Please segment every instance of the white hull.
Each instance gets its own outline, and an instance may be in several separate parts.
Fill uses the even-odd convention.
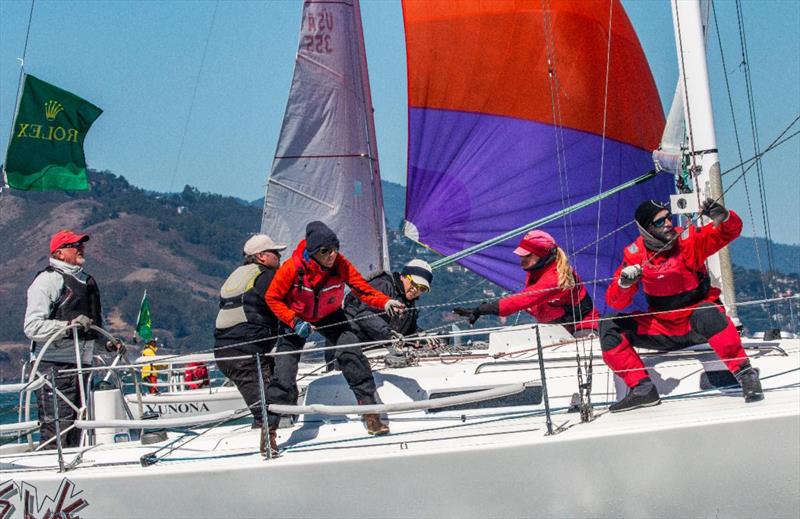
[[[41,515],[54,505],[43,496],[55,497],[66,476],[76,487],[70,503],[82,498],[89,504],[79,512],[82,517],[306,517],[435,517],[602,516],[797,517],[800,499],[800,349],[797,341],[781,341],[789,356],[774,351],[752,355],[767,388],[765,401],[746,405],[738,392],[705,391],[695,395],[703,370],[691,354],[658,362],[658,380],[666,397],[661,406],[611,415],[599,404],[595,421],[581,424],[577,414],[565,413],[566,400],[576,386],[573,362],[566,361],[575,344],[548,348],[548,385],[552,393],[553,423],[566,426],[562,432],[548,437],[542,405],[397,414],[391,416],[392,435],[370,438],[356,417],[323,421],[311,414],[294,426],[279,430],[280,458],[264,461],[257,451],[258,432],[246,426],[222,426],[192,440],[154,465],[141,467],[138,460],[162,445],[116,444],[89,449],[76,469],[59,474],[53,453],[0,456],[0,481],[13,480],[12,495],[1,498],[16,506],[15,516],[22,517],[22,494],[29,484],[37,489]],[[431,361],[412,368],[380,371],[378,392],[384,402],[402,402],[419,389],[423,395],[460,388],[476,388],[537,378],[538,365],[503,372],[504,362],[477,358],[450,365]],[[339,374],[318,379],[309,385],[308,399],[318,403],[347,404],[352,399]],[[602,364],[595,362],[594,398],[597,405],[614,385]],[[477,365],[492,363],[475,374]],[[67,452],[65,458],[68,463],[75,455]]]

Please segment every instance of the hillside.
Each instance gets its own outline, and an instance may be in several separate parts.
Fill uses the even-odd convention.
[[[731,260],[733,264],[746,269],[768,271],[766,241],[762,238],[755,238],[742,236],[731,244]],[[791,273],[800,274],[800,245],[791,245],[772,243],[774,267],[777,272],[787,274]]]
[[[156,333],[168,344],[182,349],[200,345],[208,346],[216,313],[216,293],[225,276],[241,258],[240,247],[250,233],[258,230],[260,210],[240,203],[232,198],[200,193],[188,186],[180,194],[162,195],[147,193],[130,185],[125,179],[109,173],[91,172],[92,191],[80,194],[4,192],[1,199],[0,234],[14,237],[14,246],[0,249],[0,322],[0,341],[25,341],[21,326],[24,314],[25,290],[36,273],[47,265],[49,235],[61,228],[71,228],[89,233],[92,239],[87,245],[87,271],[96,278],[100,286],[106,319],[114,333],[130,336],[143,292],[146,288],[153,304]]]
[[[187,185],[181,193],[165,194],[147,192],[108,172],[90,172],[92,190],[84,194],[3,192],[0,196],[0,234],[9,238],[0,252],[0,366],[6,368],[6,375],[18,376],[18,363],[23,355],[18,349],[27,342],[22,331],[26,288],[37,272],[47,265],[49,236],[60,228],[72,228],[92,235],[87,247],[87,269],[100,285],[108,329],[125,338],[131,338],[142,294],[147,289],[151,302],[155,332],[170,350],[206,350],[211,348],[218,289],[227,274],[241,261],[241,246],[249,235],[259,230],[262,204],[198,191]],[[421,319],[424,327],[446,325],[455,319],[450,311],[453,301],[479,300],[501,296],[501,289],[456,265],[437,271],[434,290],[422,303],[426,305],[440,305],[422,312]],[[436,255],[402,237],[398,230],[403,214],[404,188],[396,184],[383,183],[392,264],[398,266],[415,256],[433,260]],[[745,307],[741,318],[750,329],[757,330],[777,324],[787,329],[793,316],[784,303],[783,308]],[[761,299],[764,291],[758,272],[745,265],[736,271],[738,298],[742,300]],[[799,292],[800,276],[787,274],[773,277],[767,287],[767,294]],[[775,245],[776,265],[792,264],[800,247]],[[748,256],[746,252],[733,254],[737,263]],[[513,322],[530,322],[529,316],[515,317]]]

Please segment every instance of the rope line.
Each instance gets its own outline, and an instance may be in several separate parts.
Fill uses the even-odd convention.
[[[760,142],[752,85],[751,74],[744,22],[744,17],[741,0],[736,0],[736,6],[737,18],[742,56],[741,64],[744,70],[744,74],[751,129],[754,149],[754,153],[758,154],[760,147]],[[763,177],[763,169],[761,160],[757,158],[756,163],[757,178],[765,236],[767,240],[766,246],[769,272],[774,272],[774,261],[768,209]]]
[[[728,76],[726,62],[719,27],[715,4],[711,5],[723,72],[731,116],[740,164],[744,164],[743,154],[735,112],[733,104],[732,93]],[[754,250],[759,271],[763,297],[767,298],[767,285],[763,268],[758,240],[753,240]],[[755,232],[756,226],[756,222],[753,212],[751,198],[746,177],[744,180],[744,187],[750,222]],[[771,314],[769,319],[773,320]]]
[[[317,347],[292,351],[259,353],[258,355],[273,357],[288,355],[298,355],[347,348],[379,345],[391,342],[386,340],[379,340],[375,341],[365,341],[339,346]],[[484,335],[494,332],[506,330],[509,326],[495,326],[434,335],[428,335],[416,337],[412,336],[406,336],[406,340],[412,341],[418,338],[446,338]],[[800,293],[794,295],[747,301],[736,301],[735,306],[740,307],[782,302],[790,303],[795,300],[800,300]],[[154,361],[149,359],[147,362],[113,366],[82,367],[83,372],[94,371],[100,371],[112,369],[122,369],[139,368]],[[641,316],[650,316],[687,311],[686,307],[677,309],[643,312],[638,312],[630,315]],[[594,322],[599,323],[621,318],[618,316],[610,316],[593,319],[585,319],[581,322]],[[170,356],[165,356],[158,359],[160,363],[179,360],[182,354],[178,354]],[[225,360],[236,360],[252,358],[254,354],[232,357],[226,357]],[[692,311],[705,310],[716,310],[715,306],[693,308]],[[73,368],[59,371],[63,373],[73,373],[79,371]],[[247,341],[238,345],[245,345],[266,340],[261,338],[259,341]],[[286,337],[293,334],[276,335],[275,338]],[[576,322],[568,322],[561,325],[574,325]],[[530,324],[532,328],[538,324]],[[195,352],[189,355],[199,353]]]
[[[172,191],[183,153],[185,144],[186,137],[193,112],[199,86],[213,28],[219,5],[219,0],[217,0],[215,3],[204,46],[199,68],[196,76],[189,108],[182,133],[177,156],[170,181],[168,192]]]

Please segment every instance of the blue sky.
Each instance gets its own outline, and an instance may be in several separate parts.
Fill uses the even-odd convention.
[[[252,199],[261,198],[276,144],[294,65],[302,3],[294,0],[268,1],[40,1],[36,2],[26,60],[26,71],[88,99],[105,110],[87,139],[86,152],[90,166],[123,175],[136,186],[159,191],[180,190],[187,183],[202,190]],[[800,0],[745,0],[743,6],[760,142],[764,148],[800,111]],[[406,136],[406,79],[403,27],[399,0],[362,0],[362,10],[383,178],[405,184]],[[764,158],[764,173],[773,239],[783,243],[800,243],[800,138],[795,138]],[[644,46],[666,110],[671,99],[678,73],[669,3],[665,0],[627,0],[623,2]],[[5,150],[10,129],[29,8],[29,0],[0,0],[0,149]],[[753,154],[744,83],[734,1],[717,2],[724,49],[745,158]],[[737,164],[738,160],[716,37],[712,36],[709,47],[713,98],[722,170]],[[741,181],[726,197],[727,204],[746,216],[745,234],[753,234]],[[758,198],[753,199],[758,235],[763,234]],[[751,197],[757,194],[754,168],[749,180]],[[190,117],[183,150],[179,157],[186,119]],[[196,84],[196,99],[189,111]]]

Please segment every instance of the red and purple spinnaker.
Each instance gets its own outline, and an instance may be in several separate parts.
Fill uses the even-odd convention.
[[[406,215],[412,237],[444,255],[450,255],[592,197],[654,169],[651,154],[658,145],[664,125],[664,115],[653,77],[632,25],[618,0],[462,0],[455,2],[403,1],[408,66],[409,140]],[[635,208],[644,199],[666,200],[673,189],[673,179],[665,175],[617,194],[598,203],[584,208],[544,227],[570,255],[584,281],[608,278],[617,266],[624,247],[638,235],[634,224],[612,234],[614,230],[632,221]],[[512,252],[519,238],[514,238],[458,261],[462,265],[507,289],[519,290],[525,276]],[[595,295],[596,305],[602,309],[603,282]]]

